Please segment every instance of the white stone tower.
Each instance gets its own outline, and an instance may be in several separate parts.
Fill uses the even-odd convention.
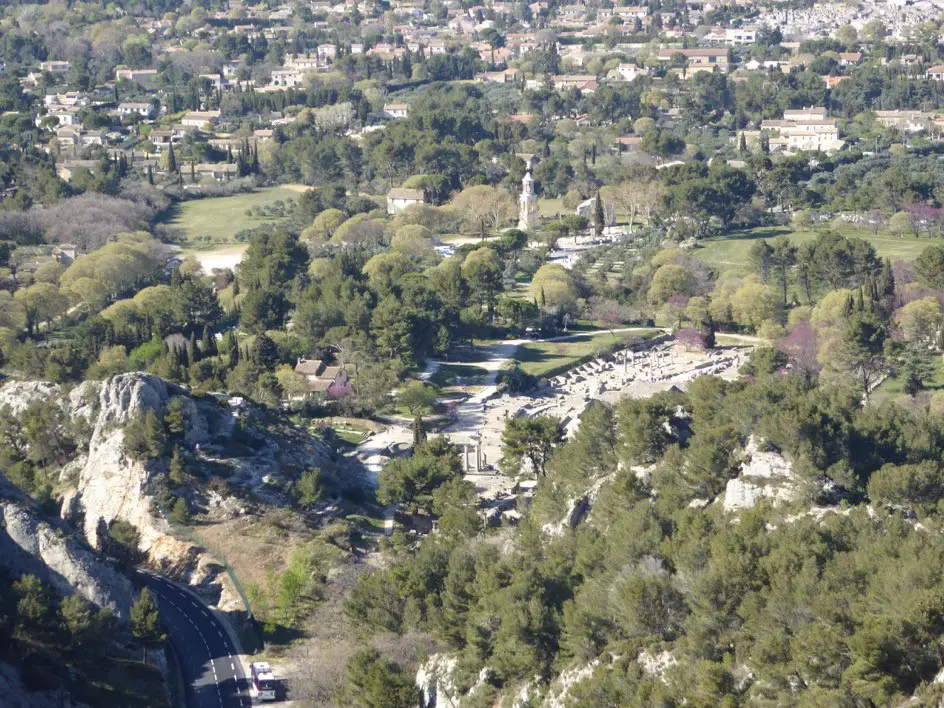
[[[536,227],[538,223],[537,197],[534,187],[534,180],[529,170],[525,175],[522,181],[522,190],[519,199],[519,216],[518,229],[525,231],[530,230]]]

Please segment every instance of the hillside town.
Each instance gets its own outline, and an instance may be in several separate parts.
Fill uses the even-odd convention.
[[[278,144],[297,121],[326,121],[360,141],[366,133],[409,115],[409,100],[392,100],[399,84],[403,93],[418,82],[443,79],[587,96],[608,85],[646,79],[653,102],[630,119],[654,116],[657,125],[671,125],[677,118],[679,93],[673,80],[687,81],[702,72],[728,74],[735,84],[757,76],[811,69],[832,90],[864,64],[937,81],[944,80],[944,70],[927,62],[923,53],[886,51],[937,36],[934,3],[818,4],[807,10],[779,10],[758,3],[728,4],[722,12],[695,1],[679,7],[566,5],[551,10],[542,1],[525,6],[499,2],[467,8],[451,2],[432,8],[397,1],[381,13],[378,7],[359,3],[258,5],[231,1],[226,8],[137,17],[125,41],[135,48],[133,65],[90,66],[87,60],[50,59],[2,67],[41,102],[33,118],[37,146],[55,158],[57,175],[66,182],[89,179],[109,160],[152,180],[178,174],[182,187],[206,181],[224,182],[251,174],[269,143]],[[809,106],[801,119],[786,111],[755,124],[740,125],[731,139],[756,143],[763,134],[774,150],[843,150],[842,125],[824,107]],[[358,76],[358,99],[311,111],[289,94],[337,87]],[[567,111],[554,117],[613,131],[619,126],[602,118]],[[615,135],[610,149],[639,152],[634,135]],[[923,120],[882,124],[915,133],[925,131]]]

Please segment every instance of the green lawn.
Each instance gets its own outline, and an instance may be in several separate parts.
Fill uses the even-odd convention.
[[[816,237],[816,233],[811,231],[796,231],[788,227],[762,227],[708,238],[701,242],[704,247],[694,252],[696,258],[722,271],[748,271],[747,254],[753,242],[758,239],[773,238],[783,235],[788,235],[793,243],[798,244],[812,240]],[[932,243],[928,238],[898,237],[882,231],[876,236],[869,230],[850,227],[841,228],[840,232],[849,237],[855,236],[872,243],[880,257],[888,257],[893,261],[914,259],[926,247]]]
[[[306,188],[293,185],[288,185],[260,189],[253,192],[226,197],[207,198],[182,202],[172,209],[170,217],[166,222],[167,226],[180,232],[185,243],[205,246],[232,241],[235,234],[241,230],[258,226],[271,220],[267,218],[247,216],[245,211],[254,207],[263,207],[279,200],[297,199]],[[197,238],[209,236],[209,242]]]
[[[515,359],[524,371],[535,376],[545,376],[557,373],[588,359],[595,353],[620,341],[625,341],[633,337],[648,338],[659,333],[657,329],[650,332],[625,333],[614,335],[607,332],[602,332],[595,335],[571,340],[554,342],[534,342],[520,346],[515,355]]]
[[[872,392],[870,399],[873,404],[904,399],[909,397],[903,390],[904,380],[902,373],[898,372],[895,376],[889,377]],[[927,383],[927,393],[931,394],[944,390],[944,358],[938,355],[933,356],[934,376],[932,380]]]
[[[562,198],[540,198],[538,201],[538,211],[541,217],[547,219],[556,218],[558,214],[565,216],[571,215],[572,211],[564,207]]]

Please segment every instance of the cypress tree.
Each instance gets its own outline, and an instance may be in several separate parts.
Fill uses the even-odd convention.
[[[605,225],[605,217],[602,199],[599,189],[595,198],[594,213],[594,229],[597,237],[602,236]]]
[[[177,163],[175,154],[173,146],[173,142],[169,146],[167,166],[168,164],[168,171],[171,173],[177,173]]]
[[[201,356],[205,358],[216,355],[216,351],[215,340],[210,334],[207,326],[204,326],[200,342]]]

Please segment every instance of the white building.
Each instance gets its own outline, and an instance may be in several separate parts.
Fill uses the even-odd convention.
[[[425,203],[425,195],[422,189],[392,188],[387,196],[387,211],[389,215],[394,215],[412,205]]]
[[[121,115],[128,115],[137,114],[145,118],[150,117],[153,111],[153,105],[147,102],[121,102],[117,108],[117,112]]]
[[[519,199],[519,214],[518,229],[525,231],[535,228],[538,224],[539,218],[537,203],[537,196],[535,192],[534,180],[529,170],[522,179],[522,189]]]
[[[385,104],[383,107],[383,116],[387,118],[396,119],[408,118],[409,105],[404,103],[397,103],[395,104]]]
[[[304,80],[304,74],[300,69],[289,69],[273,70],[270,79],[270,86],[285,88],[294,88],[302,84]]]

